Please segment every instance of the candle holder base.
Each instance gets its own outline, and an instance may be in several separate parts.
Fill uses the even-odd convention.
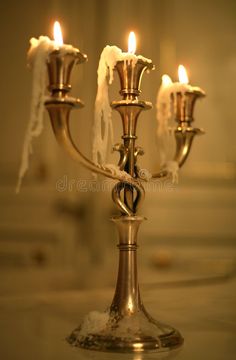
[[[86,329],[87,333],[86,334],[83,325],[73,331],[67,340],[71,345],[91,350],[110,352],[126,353],[149,352],[160,352],[169,351],[180,347],[183,343],[183,339],[180,333],[175,329],[167,325],[160,323],[153,319],[144,309],[137,313],[117,319],[115,314],[108,315],[108,313],[100,314],[100,321],[96,321],[96,316],[94,316],[94,320],[92,323],[93,330]],[[101,327],[101,316],[104,315],[104,319],[108,318]],[[96,332],[96,326],[101,328]]]
[[[101,313],[95,311],[88,314],[78,328],[74,330],[67,340],[72,345],[92,350],[129,353],[149,351],[162,352],[174,349],[182,345],[183,339],[181,335],[176,329],[155,320],[149,315],[144,306],[141,299],[138,282],[137,267],[137,234],[140,225],[145,218],[140,216],[119,216],[111,218],[117,228],[119,235],[119,266],[115,294],[111,305],[107,312]]]

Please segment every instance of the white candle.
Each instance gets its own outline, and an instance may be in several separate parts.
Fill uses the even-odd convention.
[[[151,64],[151,60],[135,54],[136,46],[135,34],[131,32],[129,37],[128,46],[128,52],[122,52],[121,49],[116,46],[111,46],[107,45],[103,50],[100,57],[97,75],[97,93],[95,103],[95,114],[93,132],[93,144],[92,153],[94,162],[104,165],[106,161],[107,151],[109,140],[109,134],[113,144],[113,129],[111,117],[111,110],[108,89],[109,85],[113,82],[114,78],[114,74],[113,74],[115,66],[118,61],[124,61],[126,65],[130,64],[134,67],[139,59]],[[102,135],[102,127],[104,131]]]
[[[204,93],[202,89],[198,87],[190,85],[188,78],[187,73],[183,65],[179,65],[178,70],[179,82],[172,82],[171,78],[167,75],[162,75],[162,83],[157,95],[157,101],[156,105],[157,111],[157,119],[158,127],[157,134],[161,136],[161,135],[167,131],[168,127],[168,123],[172,116],[176,113],[175,104],[176,93],[182,93],[198,91],[199,92]],[[172,106],[172,96],[174,100],[174,106]]]
[[[171,101],[171,90],[173,83],[169,76],[165,74],[162,77],[162,83],[157,96],[157,101],[156,105],[157,111],[157,134],[160,156],[160,162],[162,167],[167,161],[167,156],[169,145],[169,121],[172,116]]]
[[[50,40],[47,36],[40,36],[39,39],[33,38],[30,39],[30,48],[28,52],[28,66],[33,70],[32,92],[30,112],[29,122],[26,131],[23,147],[22,157],[16,190],[17,194],[19,192],[23,178],[29,166],[29,156],[32,152],[32,141],[34,137],[38,137],[41,133],[43,129],[43,118],[46,83],[46,66],[49,54],[55,50],[59,50],[62,56],[66,53],[76,53],[77,50],[70,45],[64,45],[59,23],[55,21],[54,28],[54,40]]]
[[[160,157],[161,167],[169,171],[177,181],[177,175],[178,163],[171,161],[167,161],[167,158],[169,146],[169,140],[171,132],[171,128],[169,126],[169,122],[176,113],[176,94],[179,93],[185,94],[186,92],[190,92],[199,91],[204,92],[198,87],[194,87],[189,84],[187,73],[183,65],[179,65],[178,72],[179,82],[172,82],[171,78],[167,75],[162,75],[162,82],[161,86],[157,95],[157,101],[156,105],[157,111],[157,135],[160,152]]]

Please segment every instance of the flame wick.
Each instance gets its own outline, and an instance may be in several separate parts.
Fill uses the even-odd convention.
[[[55,42],[58,46],[62,46],[63,44],[63,40],[62,33],[60,25],[61,24],[57,21],[55,21],[54,26],[54,40]]]
[[[133,54],[135,54],[136,48],[136,37],[134,32],[132,32],[134,31],[130,32],[128,40],[128,53]]]
[[[178,70],[179,82],[183,84],[188,84],[189,82],[189,81],[186,69],[185,68],[183,65],[179,65]]]
[[[162,85],[166,87],[172,84],[173,83],[171,77],[166,74],[165,73],[162,77]]]

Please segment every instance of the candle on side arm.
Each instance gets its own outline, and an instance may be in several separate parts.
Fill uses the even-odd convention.
[[[19,171],[18,182],[16,188],[16,193],[19,193],[24,175],[29,167],[29,157],[32,152],[32,144],[33,138],[37,137],[42,133],[43,127],[43,121],[44,105],[46,86],[46,74],[48,57],[51,52],[58,50],[60,55],[62,56],[66,53],[76,52],[77,50],[71,45],[64,45],[60,25],[57,21],[54,24],[54,40],[52,40],[46,36],[40,36],[38,39],[34,38],[30,38],[30,48],[27,55],[27,62],[33,73],[32,82],[32,91],[30,113],[28,125],[26,131],[23,147],[21,163]]]
[[[178,182],[178,163],[175,161],[168,161],[168,150],[170,147],[170,136],[172,132],[169,123],[171,119],[175,116],[176,110],[176,94],[179,92],[184,93],[192,88],[188,83],[188,78],[187,73],[183,65],[179,65],[178,70],[179,82],[172,82],[171,78],[166,74],[162,76],[162,83],[157,95],[156,110],[157,108],[157,140],[159,148],[160,157],[160,161],[162,170],[166,170],[170,173],[172,177],[172,181],[176,183]]]
[[[173,178],[177,179],[178,164],[174,161],[168,161],[167,158],[169,146],[169,139],[172,132],[168,122],[174,117],[177,121],[179,114],[177,111],[177,94],[182,94],[181,101],[183,106],[186,106],[185,102],[187,93],[191,93],[198,92],[204,94],[203,90],[198,87],[192,86],[190,85],[186,69],[183,65],[179,65],[178,72],[179,82],[173,82],[168,75],[162,75],[162,82],[161,86],[157,95],[157,101],[156,105],[157,111],[157,137],[159,146],[160,154],[161,165],[162,169],[166,169],[172,173]]]
[[[159,148],[160,156],[160,160],[161,166],[165,165],[167,161],[167,155],[169,147],[169,121],[172,116],[171,101],[170,93],[171,94],[170,90],[173,84],[172,80],[168,75],[164,74],[162,77],[162,82],[161,86],[157,95],[157,101],[156,105],[157,111],[157,137]]]

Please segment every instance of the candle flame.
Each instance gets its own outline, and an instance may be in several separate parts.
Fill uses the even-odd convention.
[[[165,73],[162,77],[162,84],[165,88],[166,87],[172,84],[172,79],[166,74]]]
[[[135,54],[136,48],[136,39],[135,34],[132,30],[132,32],[130,32],[128,40],[128,53],[133,54]]]
[[[58,21],[55,21],[54,26],[54,39],[55,43],[59,46],[62,46],[63,44],[63,40],[62,33],[60,25]]]
[[[183,65],[179,65],[178,70],[179,82],[183,84],[188,84],[189,82],[188,76],[185,68]]]

